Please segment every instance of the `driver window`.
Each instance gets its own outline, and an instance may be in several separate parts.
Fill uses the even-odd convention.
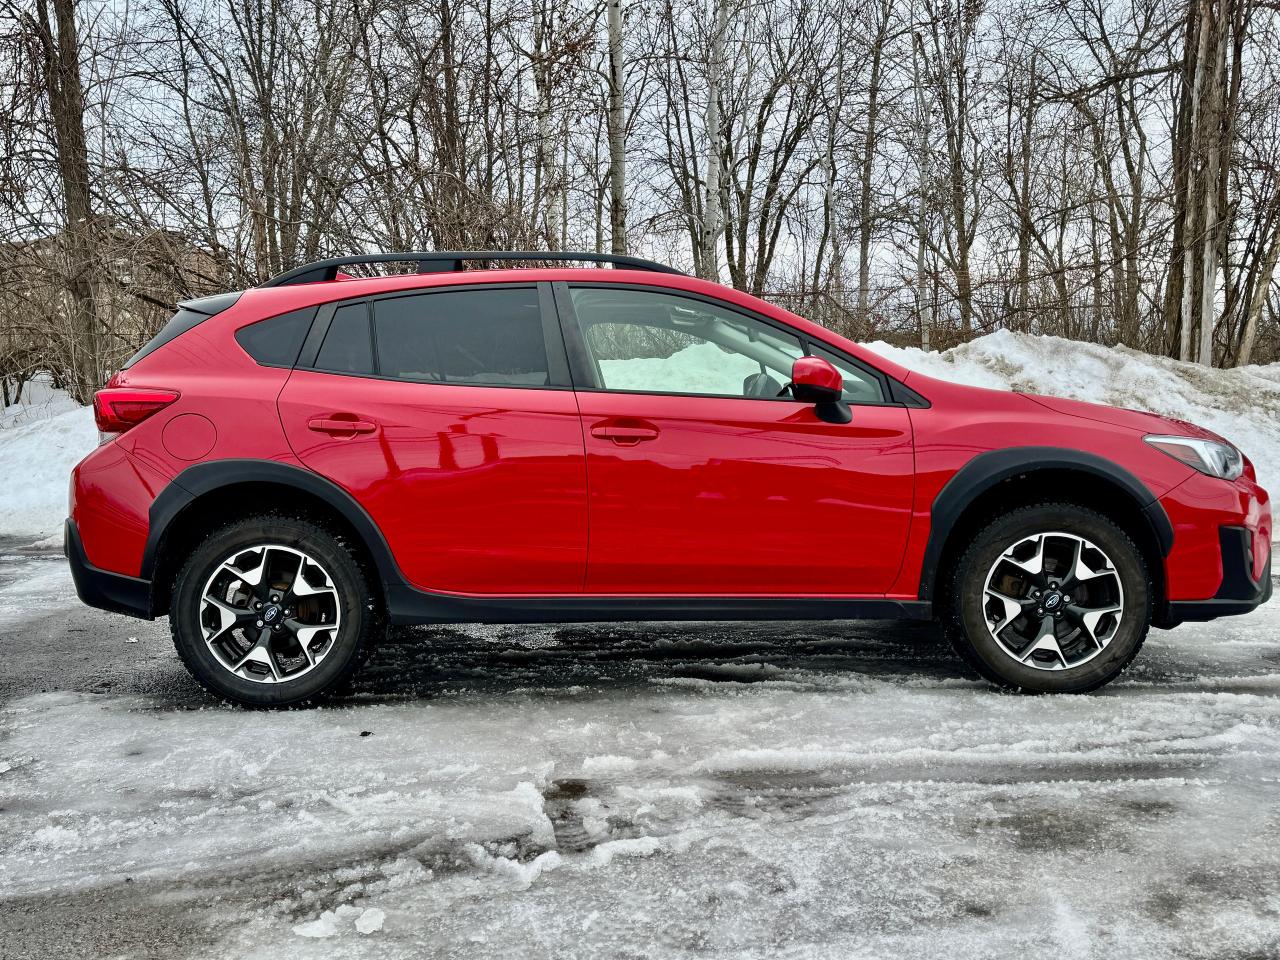
[[[667,393],[760,398],[775,398],[782,395],[791,375],[792,363],[804,354],[799,339],[749,317],[703,301],[667,294],[621,288],[570,288],[573,306],[603,389],[622,392]]]

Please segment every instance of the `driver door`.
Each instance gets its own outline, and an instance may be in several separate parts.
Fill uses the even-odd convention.
[[[589,538],[586,589],[592,594],[722,596],[872,596],[885,594],[897,574],[904,551],[913,493],[912,430],[906,408],[885,403],[879,378],[845,363],[846,398],[853,403],[853,422],[833,425],[818,418],[814,407],[784,395],[792,362],[809,348],[794,332],[708,299],[649,288],[557,284],[557,300],[570,348],[587,456]]]

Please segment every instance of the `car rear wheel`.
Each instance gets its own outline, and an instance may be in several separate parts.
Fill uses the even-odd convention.
[[[1118,676],[1138,652],[1150,626],[1153,589],[1143,554],[1129,536],[1109,519],[1085,507],[1062,503],[1020,508],[990,522],[977,535],[954,569],[946,627],[958,651],[982,676],[1001,685],[1030,692],[1083,692],[1098,688]]]
[[[341,537],[309,519],[281,516],[263,516],[240,520],[211,533],[192,553],[176,580],[169,619],[176,649],[192,674],[206,689],[223,699],[246,706],[273,707],[291,706],[319,698],[351,676],[375,641],[383,619],[371,595],[366,573]]]

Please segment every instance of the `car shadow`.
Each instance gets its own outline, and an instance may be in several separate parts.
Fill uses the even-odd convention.
[[[376,651],[345,692],[343,699],[391,699],[515,691],[559,691],[574,688],[621,688],[671,680],[719,683],[792,682],[813,686],[844,683],[857,676],[890,681],[948,680],[966,675],[934,623],[843,621],[837,622],[634,623],[527,626],[474,625],[396,629]]]

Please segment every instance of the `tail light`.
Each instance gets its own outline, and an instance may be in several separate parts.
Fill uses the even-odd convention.
[[[180,396],[177,392],[168,390],[118,387],[108,387],[97,392],[94,397],[94,412],[98,430],[106,439],[126,431],[174,402]]]

